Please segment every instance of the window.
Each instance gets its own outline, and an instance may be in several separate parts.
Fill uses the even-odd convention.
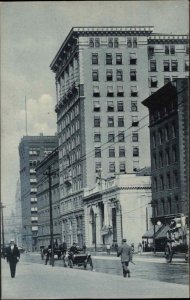
[[[89,38],[89,47],[94,47],[94,39],[93,38]]]
[[[139,125],[138,116],[132,116],[132,126],[136,127],[137,126]]]
[[[155,176],[153,179],[153,188],[156,193],[158,189],[157,179]]]
[[[122,54],[120,53],[116,53],[116,64],[117,64],[121,65],[122,63]]]
[[[118,117],[118,127],[124,127],[124,117]]]
[[[94,110],[95,112],[99,112],[100,110],[100,102],[98,101],[94,101],[93,105],[94,103]]]
[[[131,53],[130,56],[130,65],[136,65],[137,61],[137,58],[135,53]]]
[[[176,213],[179,213],[180,209],[179,205],[178,196],[175,196],[176,209]]]
[[[124,142],[125,140],[124,132],[122,131],[123,132],[119,132],[118,135],[118,142]]]
[[[168,83],[169,81],[170,83],[170,77],[164,77],[164,85]]]
[[[162,211],[163,216],[165,213],[165,203],[164,199],[161,199]]]
[[[133,132],[132,135],[132,142],[138,142],[138,133],[137,132]]]
[[[115,148],[109,148],[109,157],[115,157]]]
[[[148,55],[150,59],[154,54],[154,46],[149,46],[148,49]]]
[[[131,89],[131,96],[134,97],[138,96],[137,86],[136,88],[136,86],[132,86]]]
[[[171,61],[171,70],[174,71],[178,71],[178,62],[176,60],[174,61],[175,60]]]
[[[107,96],[112,97],[114,96],[113,86],[108,86],[107,89]]]
[[[176,148],[174,145],[172,148],[172,161],[173,163],[177,162],[177,153]]]
[[[94,65],[98,64],[98,54],[92,54],[92,64]]]
[[[119,81],[123,81],[123,71],[121,70],[116,70],[116,80]]]
[[[107,101],[107,111],[109,112],[113,112],[114,110],[114,102],[112,101]]]
[[[92,80],[95,81],[99,81],[99,77],[98,70],[93,70],[92,73]]]
[[[139,148],[137,147],[133,147],[133,157],[138,157],[139,155]]]
[[[163,158],[163,153],[161,150],[159,153],[159,166],[162,167],[163,167],[164,163]]]
[[[158,133],[159,141],[160,146],[163,142],[163,138],[162,129],[159,129]]]
[[[127,37],[127,46],[128,48],[132,48],[132,38],[131,37]]]
[[[132,81],[136,81],[136,70],[130,70],[130,80]]]
[[[107,81],[113,81],[113,71],[111,70],[106,70],[106,77]]]
[[[151,79],[151,87],[157,87],[158,81],[157,82],[157,77],[156,76],[152,76]]]
[[[168,214],[171,214],[172,211],[171,206],[171,198],[169,197],[167,198],[168,206]]]
[[[137,38],[135,37],[133,37],[133,48],[137,48]]]
[[[94,142],[101,142],[101,134],[99,133],[95,133],[94,136]]]
[[[110,116],[112,117],[108,117],[107,122],[108,120],[108,127],[114,127],[114,117]]]
[[[100,117],[99,116],[95,116],[94,119],[94,127],[100,127]]]
[[[100,47],[100,39],[99,38],[95,38],[95,47]]]
[[[121,96],[119,97],[124,96],[123,86],[117,86],[117,96]]]
[[[170,71],[170,64],[168,60],[165,60],[164,63],[164,71]]]
[[[176,136],[176,127],[174,123],[171,125],[171,134],[172,138],[175,138]]]
[[[170,54],[173,54],[171,55],[175,54],[175,45],[171,45],[170,48]]]
[[[155,60],[151,60],[150,63],[150,71],[152,72],[156,72],[156,61]]]
[[[107,52],[106,57],[106,64],[108,65],[112,65],[112,54],[108,54]]]
[[[95,172],[97,173],[101,168],[101,162],[96,162],[95,165]]]
[[[118,48],[119,45],[118,38],[114,38],[114,47],[117,48]]]
[[[137,105],[137,101],[131,101],[131,111],[138,111]]]
[[[169,46],[167,45],[165,45],[165,54],[169,54]]]
[[[94,86],[93,89],[93,96],[95,97],[99,97],[100,95],[99,86]]]
[[[100,158],[101,156],[101,148],[99,147],[95,147],[95,156],[96,158]]]
[[[157,163],[156,154],[154,152],[153,157],[153,168],[156,169],[157,169]]]
[[[123,101],[118,101],[117,104],[117,111],[124,111],[124,106]]]
[[[124,172],[125,174],[126,171],[125,162],[120,162],[119,166],[119,170],[120,172]]]
[[[156,146],[156,136],[154,132],[152,135],[152,140],[153,148],[157,147]]]
[[[185,71],[189,71],[189,61],[185,61]]]
[[[168,55],[170,54],[173,55],[175,54],[175,45],[172,45],[168,46],[170,45],[165,45],[165,54]]]
[[[115,137],[114,133],[108,133],[108,142],[114,142],[115,138]]]
[[[169,139],[169,129],[167,125],[165,128],[165,141],[168,141]]]
[[[113,48],[113,38],[108,38],[108,47]]]
[[[114,173],[115,171],[115,162],[109,162],[109,172]]]
[[[167,177],[166,175],[167,181],[167,188],[170,189],[171,189],[171,180],[170,173],[167,173]]]
[[[163,175],[160,175],[160,189],[163,190],[164,190],[164,182]]]
[[[119,146],[119,157],[125,157],[125,147],[123,146]]]
[[[169,165],[170,163],[170,158],[169,149],[166,149],[165,153],[166,157],[166,165]]]
[[[189,45],[186,45],[186,54],[189,54]]]
[[[174,187],[178,186],[178,174],[176,169],[173,173],[173,185]]]

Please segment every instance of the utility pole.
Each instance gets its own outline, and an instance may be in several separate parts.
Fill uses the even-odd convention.
[[[54,246],[53,229],[53,224],[52,207],[52,189],[51,191],[52,184],[52,180],[51,176],[56,174],[56,171],[51,171],[51,166],[49,166],[47,171],[43,174],[48,176],[49,188],[49,199],[50,215],[50,239],[51,243],[50,241],[51,247],[51,264],[53,268],[54,265]]]
[[[3,251],[4,249],[5,244],[4,239],[4,227],[3,212],[3,208],[5,208],[5,205],[4,207],[1,201],[0,203],[1,215],[1,219],[2,233],[2,239]]]
[[[148,207],[146,207],[146,231],[148,231]],[[147,239],[147,246],[148,244],[148,237]]]

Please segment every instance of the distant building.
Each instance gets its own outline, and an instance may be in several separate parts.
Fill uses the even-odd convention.
[[[153,26],[117,26],[113,27],[73,27],[52,61],[50,68],[55,74],[57,101],[56,107],[59,144],[60,194],[61,205],[60,210],[63,230],[62,237],[70,245],[74,240],[81,245],[85,240],[85,228],[83,204],[84,188],[94,188],[97,175],[101,168],[103,178],[109,178],[116,174],[135,173],[140,169],[150,165],[149,133],[147,123],[147,108],[141,104],[141,101],[153,93],[167,82],[177,77],[188,77],[189,63],[189,54],[188,35],[170,35],[158,33],[153,33]],[[77,231],[77,223],[79,219],[81,223],[80,235]],[[65,231],[65,225],[70,229]]]
[[[156,224],[158,220],[164,225],[168,225],[171,219],[182,214],[188,216],[189,212],[189,128],[189,124],[188,120],[189,116],[189,92],[188,79],[180,78],[168,83],[142,102],[143,105],[147,106],[149,110],[150,126],[151,171],[152,177],[152,201],[153,209],[152,222]],[[159,235],[162,236],[161,232]]]
[[[37,196],[38,218],[38,249],[41,246],[49,247],[51,239],[50,238],[50,213],[49,190],[49,176],[46,175],[49,171],[53,173],[51,177],[51,188],[52,210],[53,230],[53,234],[54,242],[60,244],[61,240],[61,227],[59,217],[60,219],[60,209],[59,184],[58,148],[56,148],[53,152],[43,159],[36,169],[37,187]]]
[[[22,214],[22,233],[23,247],[31,251],[37,249],[38,222],[37,197],[36,198],[37,189],[36,168],[39,163],[58,146],[58,140],[57,136],[45,136],[44,137],[42,133],[40,136],[24,136],[21,140],[19,145],[20,167],[21,198]]]
[[[134,243],[136,247],[141,240],[144,233],[150,225],[150,217],[151,187],[150,176],[138,176],[135,174],[124,174],[122,175],[118,175],[114,178],[105,181],[100,178],[95,188],[91,190],[86,190],[84,194],[85,227],[86,241],[87,248],[104,248],[106,244],[121,244],[122,239],[123,237],[127,238],[129,244]]]

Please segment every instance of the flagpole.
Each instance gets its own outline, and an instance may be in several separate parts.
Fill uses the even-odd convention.
[[[26,127],[26,137],[28,135],[27,128],[27,109],[26,96],[25,97],[25,113]]]

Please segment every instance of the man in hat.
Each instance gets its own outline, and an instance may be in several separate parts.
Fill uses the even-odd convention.
[[[117,254],[118,257],[121,256],[121,261],[123,272],[123,276],[126,277],[127,277],[127,273],[129,278],[130,276],[130,270],[128,268],[129,262],[132,261],[132,250],[130,246],[126,243],[127,241],[126,239],[122,239],[122,244],[119,248]]]
[[[11,240],[10,243],[9,247],[7,249],[7,262],[9,262],[10,267],[11,277],[14,278],[16,273],[16,265],[20,258],[20,253],[17,246],[14,242],[14,240]]]

